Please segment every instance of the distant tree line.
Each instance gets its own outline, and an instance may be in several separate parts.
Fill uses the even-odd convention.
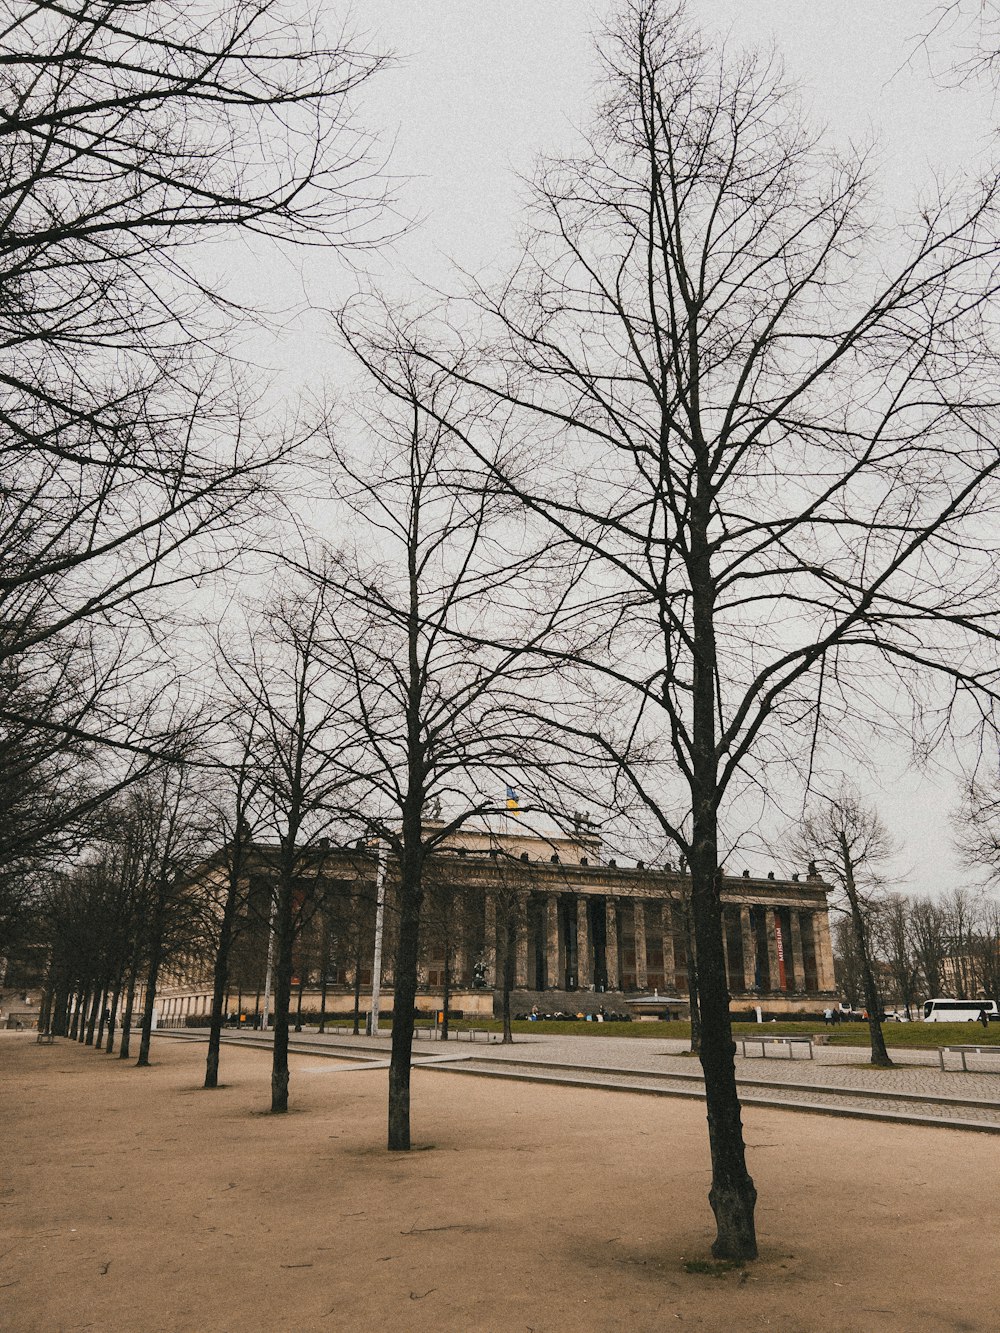
[[[864,922],[872,958],[877,962],[876,978],[881,1006],[902,1008],[911,1017],[918,1018],[923,1000],[936,997],[973,998],[1000,998],[1000,903],[990,894],[958,887],[929,898],[891,892],[871,899],[864,906]],[[838,982],[845,1000],[858,1010],[866,1007],[861,956],[850,921],[840,917],[833,925],[834,956]]]

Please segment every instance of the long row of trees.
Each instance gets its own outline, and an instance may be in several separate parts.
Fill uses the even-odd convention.
[[[594,798],[643,818],[688,864],[719,1258],[754,1257],[756,1192],[746,1164],[730,1026],[720,907],[720,851],[755,805],[794,785],[830,786],[848,754],[903,715],[923,750],[994,727],[1000,602],[993,537],[999,507],[994,299],[1000,271],[1000,182],[995,172],[924,199],[905,225],[885,229],[864,156],[834,153],[810,132],[774,58],[717,52],[673,5],[626,0],[602,40],[603,96],[579,153],[539,166],[521,260],[512,273],[414,317],[373,300],[342,311],[338,328],[371,387],[328,440],[330,497],[315,536],[273,552],[285,594],[220,638],[220,688],[165,720],[163,600],[175,586],[229,567],[260,536],[274,471],[297,437],[253,430],[247,391],[222,356],[231,310],[182,246],[201,229],[351,242],[366,218],[363,148],[345,115],[351,90],[379,65],[344,39],[326,48],[271,0],[212,14],[160,2],[155,18],[114,5],[30,6],[6,34],[4,279],[10,293],[0,363],[5,508],[1,590],[4,723],[78,746],[82,756],[122,755],[111,785],[100,761],[95,793],[132,781],[171,786],[203,764],[233,781],[227,845],[235,858],[255,827],[267,827],[279,851],[273,915],[277,1012],[271,1106],[287,1107],[287,1008],[304,857],[325,836],[390,848],[400,876],[388,1146],[409,1148],[409,1070],[418,934],[428,858],[461,828],[496,811],[497,773],[508,773],[555,813]],[[185,821],[165,796],[169,833],[143,905],[147,1006],[152,1003]],[[231,872],[221,922],[238,917],[239,866]],[[45,694],[67,651],[74,687]],[[52,772],[57,799],[89,802],[83,788],[62,788]]]

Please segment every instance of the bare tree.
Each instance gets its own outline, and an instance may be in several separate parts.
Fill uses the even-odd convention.
[[[495,951],[495,983],[501,991],[502,1044],[512,1044],[513,1038],[511,1023],[511,994],[516,982],[517,949],[527,930],[526,907],[530,883],[530,872],[523,864],[509,856],[497,855],[495,885],[490,890],[494,906],[495,938],[487,941],[487,948]]]
[[[975,961],[978,986],[984,996],[990,998],[1000,998],[1000,905],[995,898],[988,898],[981,903],[978,924],[971,946],[973,957]]]
[[[546,679],[552,668],[528,657],[552,617],[512,594],[534,558],[531,552],[512,555],[508,539],[509,501],[479,475],[473,476],[452,445],[452,430],[475,408],[444,374],[427,374],[406,350],[364,337],[343,318],[340,329],[376,386],[374,400],[358,399],[359,418],[372,447],[357,459],[341,448],[336,449],[336,492],[363,526],[358,550],[333,559],[313,575],[343,598],[344,611],[329,627],[330,663],[353,693],[347,713],[363,737],[352,760],[364,833],[384,845],[397,882],[397,922],[388,1126],[389,1150],[410,1149],[410,1068],[421,914],[429,858],[470,821],[481,821],[503,809],[501,775],[507,767],[530,768],[535,739],[527,737],[515,710],[531,683]],[[523,634],[512,646],[497,646],[485,631],[505,611]]]
[[[796,834],[795,845],[799,855],[814,862],[821,874],[841,892],[846,902],[859,964],[870,1035],[872,1064],[885,1067],[891,1066],[882,1031],[883,1003],[875,975],[872,935],[869,920],[873,897],[883,889],[878,867],[895,853],[894,844],[876,812],[865,807],[858,794],[845,787],[804,818]]]
[[[943,973],[945,960],[947,956],[947,926],[946,915],[938,903],[925,899],[918,899],[911,904],[909,924],[912,952],[928,997],[940,996],[943,992]]]
[[[138,683],[140,672],[122,672],[113,660],[98,671],[87,634],[80,633],[48,642],[43,648],[7,658],[0,667],[0,935],[8,952],[15,946],[20,929],[31,924],[30,890],[40,874],[73,858],[100,830],[99,808],[131,783],[139,780],[154,766],[149,754],[123,748],[103,749],[86,731],[99,725],[105,714],[103,703],[110,679],[116,676],[116,688]],[[137,705],[135,723],[140,729],[146,721]]]
[[[442,991],[442,1020],[439,1030],[440,1040],[447,1041],[450,1035],[450,1006],[456,979],[454,966],[457,952],[468,935],[470,900],[463,887],[456,884],[447,864],[437,859],[431,866],[425,878],[425,891],[423,933],[428,954],[440,964],[439,978]],[[476,905],[481,908],[481,900]]]
[[[972,780],[966,786],[953,820],[956,842],[965,866],[981,875],[989,883],[995,886],[1000,884],[1000,784]]]
[[[855,930],[849,917],[841,916],[834,921],[832,931],[835,971],[839,988],[852,1010],[859,1010],[864,1004],[863,968]]]
[[[904,1006],[908,1018],[912,1018],[919,1001],[919,969],[913,952],[910,920],[912,905],[902,894],[894,893],[886,896],[881,905],[881,932],[884,954],[900,999]]]
[[[217,898],[213,895],[210,912],[216,926],[213,973],[213,991],[204,1088],[217,1088],[221,1042],[233,947],[249,905],[249,876],[253,860],[253,823],[262,777],[255,762],[256,713],[251,710],[250,714],[233,718],[230,727],[233,756],[223,773],[216,804],[216,825],[224,842],[219,857],[223,878]]]
[[[204,815],[199,791],[190,771],[178,766],[166,767],[129,797],[145,841],[143,928],[140,938],[144,963],[143,1004],[137,1067],[148,1067],[157,989],[164,964],[192,952],[201,939],[201,899],[189,876],[192,867],[205,859],[211,827]]]
[[[890,673],[913,695],[912,715],[928,730],[945,721],[959,685],[992,706],[997,668],[988,646],[996,632],[995,570],[986,535],[995,514],[994,353],[985,311],[995,285],[997,188],[990,178],[960,199],[930,198],[904,233],[880,234],[868,196],[864,162],[836,158],[810,135],[773,59],[711,51],[676,5],[628,0],[602,42],[604,101],[580,154],[541,166],[531,229],[520,267],[496,292],[475,291],[491,357],[478,367],[459,357],[453,375],[503,412],[508,451],[497,457],[487,425],[463,422],[465,443],[501,486],[565,548],[588,555],[592,576],[575,601],[580,622],[604,615],[605,654],[587,662],[633,701],[634,733],[657,730],[669,743],[678,775],[677,800],[650,810],[690,865],[713,1181],[717,1257],[755,1256],[754,1186],[747,1170],[735,1077],[721,926],[719,831],[748,788],[765,798],[792,766],[807,767],[867,721],[883,726],[890,712],[872,681]],[[448,352],[423,349],[430,365],[448,367]]]
[[[342,683],[329,668],[323,653],[329,618],[337,618],[328,593],[322,586],[310,596],[286,596],[275,603],[266,616],[266,633],[254,635],[249,654],[242,663],[232,654],[226,662],[234,681],[233,692],[243,696],[248,714],[257,718],[256,754],[263,818],[276,839],[270,868],[273,875],[271,920],[274,942],[274,1037],[271,1088],[271,1113],[288,1112],[288,1036],[295,941],[304,924],[316,911],[324,850],[329,847],[329,830],[340,815],[338,804],[352,780],[341,749],[351,746],[343,727]]]

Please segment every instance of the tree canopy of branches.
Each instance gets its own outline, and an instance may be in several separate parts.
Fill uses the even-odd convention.
[[[367,144],[349,119],[349,94],[381,64],[342,32],[331,44],[281,0],[207,8],[166,0],[135,8],[112,3],[55,5],[39,2],[9,7],[0,42],[3,95],[0,119],[0,264],[6,296],[0,326],[0,417],[3,427],[5,621],[22,629],[2,644],[7,654],[79,617],[92,617],[146,589],[162,563],[212,523],[225,523],[253,461],[246,439],[223,444],[208,428],[214,418],[230,425],[221,396],[181,352],[209,335],[204,302],[214,294],[190,251],[192,240],[238,228],[280,239],[362,242],[380,200],[368,188]]]

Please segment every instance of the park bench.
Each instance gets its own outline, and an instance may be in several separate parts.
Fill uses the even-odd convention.
[[[795,1058],[794,1051],[796,1046],[806,1046],[809,1059],[814,1059],[813,1042],[811,1036],[761,1036],[759,1037],[739,1037],[735,1039],[741,1047],[743,1056],[749,1058],[748,1046],[760,1046],[760,1058],[766,1058],[765,1046],[770,1045],[783,1046],[788,1048],[788,1055],[791,1060]]]
[[[37,1034],[36,1039],[36,1044],[53,1044],[53,1033],[39,1030]]]
[[[946,1069],[945,1053],[957,1053],[961,1054],[962,1071],[969,1072],[966,1060],[967,1054],[973,1054],[1000,1056],[1000,1046],[994,1045],[949,1045],[937,1047],[941,1071]],[[990,1072],[1000,1072],[999,1068],[998,1070]],[[987,1072],[979,1070],[974,1072]]]

